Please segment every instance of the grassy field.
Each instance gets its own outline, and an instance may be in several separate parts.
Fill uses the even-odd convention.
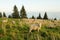
[[[5,18],[5,19],[0,18],[0,40],[60,40],[60,21],[58,20],[53,21],[55,20],[44,20],[36,19],[34,22],[33,19],[9,19]],[[29,32],[29,28],[31,24],[33,24],[34,23],[42,23],[42,26],[39,32],[33,30],[30,34]],[[4,23],[4,22],[1,21],[6,20],[7,19],[8,21]],[[15,21],[15,23],[12,23],[12,21]],[[50,28],[50,26],[51,26],[51,27]]]

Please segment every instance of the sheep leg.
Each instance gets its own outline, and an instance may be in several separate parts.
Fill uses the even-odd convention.
[[[29,31],[29,34],[32,30],[31,28]]]
[[[39,29],[38,27],[38,31],[39,33]]]

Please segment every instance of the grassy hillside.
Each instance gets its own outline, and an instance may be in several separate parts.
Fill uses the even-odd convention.
[[[0,40],[60,40],[60,21],[48,20],[42,20],[38,19],[37,21],[37,18],[34,22],[33,19],[7,19],[8,21],[7,22],[3,22],[3,20],[7,20],[5,19],[1,19],[0,17]],[[33,30],[30,34],[29,32],[29,28],[31,24],[33,24],[34,23],[42,23],[42,26],[39,32],[38,33],[36,29],[36,31]],[[15,23],[12,23],[12,21],[15,21]],[[53,25],[52,26],[52,27],[49,26]]]

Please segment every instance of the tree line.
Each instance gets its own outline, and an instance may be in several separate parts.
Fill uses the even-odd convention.
[[[23,5],[19,13],[17,6],[15,4],[13,8],[13,13],[10,15],[8,15],[8,18],[18,18],[23,19],[24,18],[28,18],[26,12],[25,8],[24,7]],[[37,18],[37,19],[48,19],[47,13],[46,11],[43,18],[42,18],[40,12],[38,17]],[[7,17],[5,13],[4,11],[2,16],[2,13],[0,11],[0,18],[3,17]],[[33,17],[32,15],[31,19],[35,19],[34,15]],[[56,18],[55,19],[56,21]]]

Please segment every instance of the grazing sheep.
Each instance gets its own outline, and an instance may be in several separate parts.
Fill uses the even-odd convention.
[[[9,21],[7,19],[2,21],[3,23],[7,23]]]
[[[7,23],[8,21],[8,19],[4,19],[6,20],[2,20],[2,27],[4,27],[4,23]]]
[[[30,32],[33,30],[38,30],[38,33],[41,28],[41,22],[40,24],[36,23],[34,25],[33,23],[30,27],[29,33]]]
[[[15,24],[15,21],[12,21],[13,24]]]

